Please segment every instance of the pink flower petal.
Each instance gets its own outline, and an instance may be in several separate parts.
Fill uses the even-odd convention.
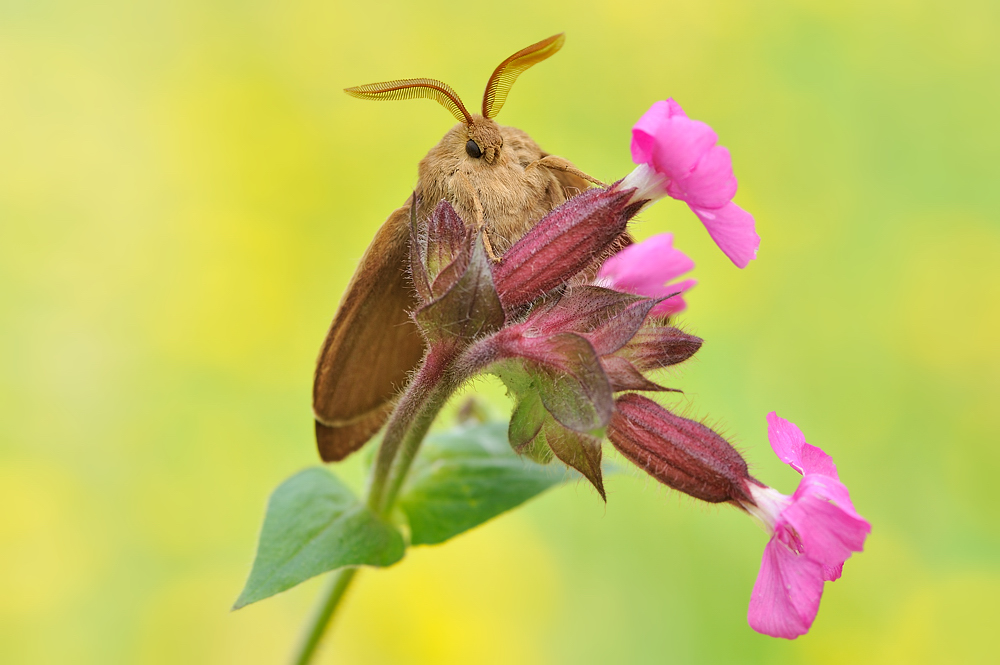
[[[772,636],[793,639],[808,632],[817,612],[823,588],[823,570],[821,565],[803,554],[796,554],[783,544],[777,537],[773,537],[766,546],[760,570],[751,595],[748,612],[748,621],[751,627],[758,632]]]
[[[729,203],[719,209],[705,209],[689,206],[702,222],[717,245],[738,268],[745,268],[755,257],[761,240],[755,231],[754,217],[733,203]]]
[[[647,164],[651,162],[656,135],[660,127],[670,116],[670,106],[669,101],[656,101],[634,125],[632,131],[631,151],[633,162],[637,164]]]
[[[652,164],[656,170],[673,180],[686,177],[693,171],[701,159],[716,143],[717,136],[710,126],[705,123],[685,117],[675,116],[662,123],[655,137],[652,153]]]
[[[800,458],[805,474],[816,474],[830,477],[839,480],[836,467],[831,457],[820,448],[807,443],[802,448]]]
[[[846,486],[839,481],[832,459],[822,450],[806,443],[804,435],[796,425],[772,412],[768,414],[768,437],[776,455],[804,475],[793,496],[787,497],[770,488],[750,486],[753,504],[743,506],[772,529],[772,538],[765,551],[760,573],[752,594],[748,619],[754,629],[770,635],[793,638],[807,631],[816,613],[824,582],[839,579],[845,561],[855,552],[860,552],[871,529],[871,524],[855,511]]]
[[[687,116],[678,102],[672,98],[668,98],[666,101],[668,117],[680,117],[687,118]]]
[[[841,577],[844,563],[838,565],[833,567],[823,566],[824,576],[824,581],[835,581]]]
[[[840,480],[831,457],[821,449],[807,443],[801,430],[793,423],[778,416],[775,411],[767,415],[768,427],[768,438],[777,457],[801,474],[820,474]]]
[[[824,570],[824,579],[833,580],[839,577],[843,564],[853,553],[862,551],[865,540],[871,529],[870,524],[862,518],[853,516],[842,508],[814,494],[799,495],[798,490],[792,504],[782,512],[781,518],[794,529],[802,546],[802,551],[811,559],[821,564]]]
[[[792,498],[810,495],[816,495],[834,503],[854,518],[863,519],[856,511],[851,500],[846,486],[837,479],[821,474],[806,474],[799,484]]]
[[[671,98],[667,100],[655,102],[634,125],[632,133],[631,153],[635,164],[651,164],[657,135],[663,123],[673,117],[688,118],[675,99]]]
[[[659,288],[666,282],[692,270],[695,266],[694,262],[681,251],[672,246],[672,233],[662,233],[627,247],[605,261],[598,273],[598,279],[607,279],[616,287],[629,288]],[[652,295],[644,293],[640,295]]]
[[[712,209],[719,208],[730,202],[737,190],[737,181],[733,173],[730,152],[722,146],[714,146],[702,155],[690,174],[685,177],[671,180],[667,188],[668,194],[672,197],[686,202],[695,207]]]
[[[693,269],[695,263],[682,252],[672,246],[672,233],[663,233],[628,247],[608,259],[599,270],[597,280],[611,288],[648,297],[662,297],[688,290],[696,284],[696,280],[690,279],[672,284],[665,283]],[[678,294],[658,304],[650,313],[661,316],[669,315],[683,310],[687,305]]]
[[[730,201],[737,191],[737,181],[733,173],[731,158],[728,149],[716,145],[717,135],[707,124],[689,118],[673,98],[654,103],[633,127],[631,149],[633,159],[640,167],[626,178],[630,185],[638,188],[642,199],[656,200],[665,194],[687,203],[704,224],[720,249],[740,268],[744,268],[755,258],[760,240],[756,233],[753,217]]]

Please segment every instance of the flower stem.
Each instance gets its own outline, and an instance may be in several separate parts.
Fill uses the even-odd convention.
[[[357,568],[343,568],[335,573],[312,620],[310,628],[303,641],[296,656],[292,662],[296,665],[307,665],[311,660],[325,632],[329,627],[332,617],[347,589],[357,572]]]
[[[424,438],[435,417],[460,384],[451,374],[450,367],[455,357],[455,349],[448,345],[431,348],[416,375],[405,390],[391,416],[377,456],[368,490],[367,503],[372,510],[381,516],[389,513]],[[311,660],[347,589],[357,572],[357,568],[343,568],[335,572],[330,584],[312,620],[307,634],[294,661],[295,665],[307,665]]]
[[[397,451],[395,463],[388,479],[388,483],[381,506],[381,512],[384,516],[389,513],[404,482],[414,459],[427,432],[434,419],[456,388],[448,382],[442,382],[428,397],[421,411],[413,421],[410,428]]]
[[[458,386],[450,375],[450,366],[456,355],[455,350],[451,345],[432,346],[416,375],[405,390],[391,416],[376,459],[368,492],[368,504],[377,514],[384,515],[388,513],[416,453],[430,425],[444,404]],[[402,449],[405,453],[397,462],[397,457]]]

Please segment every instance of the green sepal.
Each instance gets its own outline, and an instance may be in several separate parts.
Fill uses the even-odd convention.
[[[529,358],[510,357],[493,364],[488,370],[500,377],[511,393],[523,400],[533,393],[540,399],[545,409],[565,427],[583,433],[590,433],[603,429],[609,423],[613,408],[613,393],[611,385],[590,343],[581,336],[571,333],[560,333],[544,340],[546,362]]]
[[[558,459],[578,471],[592,483],[602,498],[606,500],[606,496],[603,484],[601,463],[602,455],[601,437],[578,432],[565,428],[553,419],[549,419],[544,425],[540,436]]]
[[[508,440],[511,448],[520,453],[535,440],[547,416],[547,412],[537,392],[532,390],[526,390],[518,399],[510,419],[508,430]]]

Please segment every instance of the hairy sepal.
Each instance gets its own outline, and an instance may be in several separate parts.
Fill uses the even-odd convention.
[[[617,399],[614,417],[608,431],[608,436],[612,443],[623,455],[662,483],[706,502],[747,501],[754,503],[746,488],[750,479],[746,463],[738,452],[721,436],[702,423],[677,416],[651,400],[637,394],[626,394]]]
[[[417,220],[415,213],[411,214],[410,237],[410,270],[414,287],[423,303],[430,303],[446,294],[465,273],[473,252],[474,235],[447,201],[441,200],[426,220]]]
[[[492,281],[489,263],[480,237],[476,236],[471,244],[467,265],[459,278],[437,299],[417,309],[413,317],[422,333],[430,344],[454,340],[466,342],[499,329],[504,323],[504,313]]]
[[[613,396],[610,383],[591,344],[582,336],[572,333],[561,333],[547,337],[526,337],[508,328],[493,338],[494,348],[500,362],[490,370],[499,375],[511,391],[517,395],[535,392],[548,412],[567,428],[583,433],[599,432],[609,423],[613,406]]]
[[[614,392],[633,391],[682,392],[676,389],[665,387],[650,381],[627,360],[619,356],[612,355],[600,357],[601,365],[610,382]]]
[[[520,329],[536,331],[541,334],[552,334],[560,332],[572,332],[580,334],[590,341],[597,355],[610,354],[623,347],[639,330],[651,309],[657,304],[656,300],[591,285],[572,288],[566,293],[535,308],[523,323],[517,325]]]
[[[553,419],[548,418],[543,426],[539,437],[557,458],[568,466],[580,472],[595,487],[602,499],[606,501],[606,494],[604,489],[601,465],[602,454],[601,437],[582,433],[565,428]]]
[[[693,356],[701,347],[703,340],[669,325],[665,319],[651,317],[616,354],[626,360],[640,373],[681,363]]]
[[[511,447],[517,452],[521,453],[528,449],[536,439],[544,423],[547,413],[538,392],[527,387],[518,397],[508,425],[508,439]]]

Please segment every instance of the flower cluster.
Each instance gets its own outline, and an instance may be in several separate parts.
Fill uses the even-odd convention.
[[[730,201],[736,190],[728,150],[716,145],[716,135],[706,124],[689,119],[672,99],[654,104],[633,129],[633,157],[640,163],[635,172],[614,186],[588,190],[552,211],[505,252],[499,264],[486,259],[482,242],[443,200],[427,220],[412,219],[410,272],[420,303],[413,316],[433,355],[445,348],[453,381],[460,382],[484,371],[499,376],[515,401],[508,432],[512,448],[542,463],[556,458],[579,471],[605,497],[601,468],[602,442],[606,437],[620,453],[662,483],[706,502],[731,504],[758,519],[771,535],[750,601],[749,622],[756,631],[790,639],[807,632],[816,614],[824,583],[838,578],[846,558],[862,548],[871,527],[856,511],[829,455],[807,443],[795,425],[769,414],[769,438],[776,454],[804,476],[793,496],[785,496],[752,477],[742,456],[720,435],[702,423],[678,416],[641,393],[672,390],[651,380],[650,371],[684,362],[698,351],[703,341],[674,326],[669,317],[686,307],[682,296],[695,280],[674,281],[692,269],[694,263],[672,245],[672,236],[665,233],[631,246],[625,229],[630,219],[653,199],[667,195],[687,202],[720,247],[741,268],[754,258],[759,241],[752,217]]]

